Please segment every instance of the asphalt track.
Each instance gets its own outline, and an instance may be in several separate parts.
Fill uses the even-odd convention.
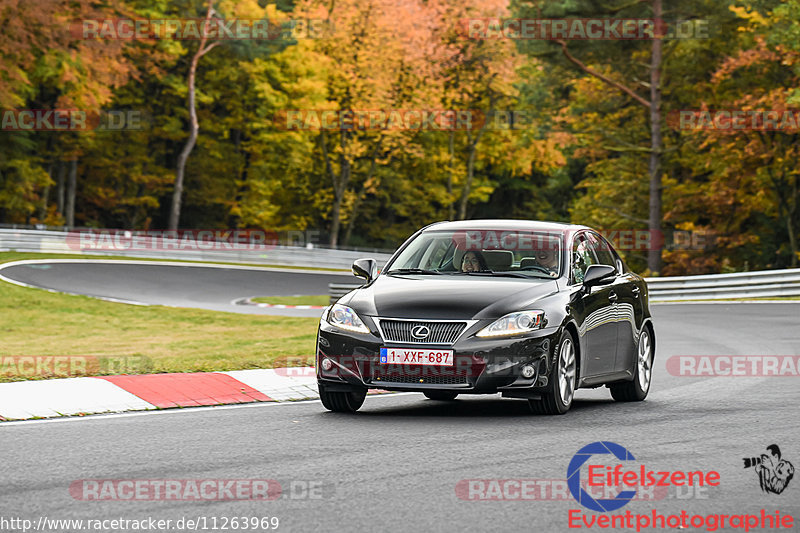
[[[328,283],[357,283],[357,279],[350,274],[251,267],[227,267],[219,265],[163,264],[143,262],[71,260],[62,262],[46,261],[7,266],[0,269],[0,275],[19,283],[52,290],[151,305],[165,305],[252,314],[274,314],[294,316],[319,316],[320,310],[265,308],[248,305],[239,305],[234,302],[254,296],[283,296],[328,294]]]
[[[485,397],[466,398],[444,405],[414,394],[369,397],[359,413],[350,416],[326,412],[318,402],[252,405],[0,424],[0,448],[4,456],[0,487],[0,518],[53,519],[161,519],[243,517],[279,517],[281,531],[568,531],[570,510],[588,518],[598,516],[567,497],[535,501],[468,501],[459,498],[455,489],[463,479],[563,480],[571,457],[584,445],[604,439],[625,446],[647,470],[719,471],[721,486],[688,492],[672,488],[658,501],[632,501],[615,513],[703,514],[788,513],[800,519],[800,473],[781,495],[762,493],[754,470],[743,468],[742,458],[764,454],[766,445],[778,443],[785,458],[800,468],[800,431],[797,413],[800,400],[800,377],[732,377],[688,378],[668,374],[664,365],[673,355],[791,355],[800,353],[800,304],[784,304],[732,304],[660,305],[653,308],[658,341],[652,389],[647,402],[632,404],[614,403],[605,389],[578,391],[573,410],[561,417],[531,416],[524,401]],[[284,497],[269,502],[81,501],[70,496],[69,485],[80,479],[275,479],[284,487]]]

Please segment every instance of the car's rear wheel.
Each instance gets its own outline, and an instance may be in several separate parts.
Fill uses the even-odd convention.
[[[458,395],[458,393],[446,391],[426,391],[422,393],[429,399],[437,401],[451,401],[455,400]]]
[[[319,392],[321,401],[324,407],[329,410],[335,412],[345,412],[354,413],[363,405],[367,390],[349,392],[337,391],[329,391],[323,383],[319,383]]]
[[[530,399],[529,403],[534,413],[549,415],[558,415],[566,413],[572,405],[577,382],[577,352],[574,339],[571,333],[566,330],[562,334],[556,351],[557,357],[549,378],[548,389],[539,400]]]
[[[610,386],[610,392],[615,401],[624,402],[643,401],[648,395],[652,377],[653,345],[651,334],[649,329],[646,325],[641,334],[637,346],[637,359],[634,371],[634,380]]]

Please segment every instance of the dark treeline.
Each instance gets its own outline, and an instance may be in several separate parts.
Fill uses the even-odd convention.
[[[0,223],[139,229],[166,229],[176,208],[180,228],[262,228],[274,231],[318,230],[328,245],[392,248],[420,226],[439,220],[494,217],[571,221],[614,230],[658,230],[666,235],[703,236],[703,244],[672,246],[655,254],[626,249],[627,260],[637,271],[672,275],[797,266],[799,219],[798,114],[783,113],[800,105],[800,0],[691,0],[626,2],[517,0],[416,0],[267,2],[263,0],[114,0],[100,4],[92,1],[0,0],[5,29],[0,36],[0,98],[4,131],[0,133]],[[132,19],[269,20],[271,39],[208,39],[117,39],[111,25],[87,37],[85,21]],[[668,34],[656,39],[512,39],[489,18],[664,20]],[[381,127],[323,128],[315,122],[324,110],[355,113],[382,110],[408,121],[410,111],[469,111],[469,127]],[[23,131],[21,110],[85,111],[89,128],[78,131]],[[701,111],[775,112],[766,127],[730,129],[711,127]],[[174,195],[182,152],[187,154],[181,194]],[[198,129],[195,145],[191,144],[193,90]],[[764,127],[764,116],[744,112],[742,121],[755,120]],[[286,130],[292,116],[300,128]]]

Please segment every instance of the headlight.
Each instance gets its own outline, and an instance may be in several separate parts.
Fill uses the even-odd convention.
[[[526,311],[511,313],[497,320],[476,334],[477,337],[490,337],[512,335],[527,333],[543,327],[544,321],[544,312],[539,310],[534,311]]]
[[[348,307],[340,304],[335,304],[330,309],[328,316],[328,322],[333,325],[341,329],[361,333],[370,333],[370,331],[365,325],[355,311]]]

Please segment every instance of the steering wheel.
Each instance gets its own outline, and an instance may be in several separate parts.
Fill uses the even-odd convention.
[[[542,272],[548,275],[549,277],[552,273],[551,270],[545,267],[543,267],[539,265],[530,265],[519,269],[523,271],[532,270],[537,270]]]

